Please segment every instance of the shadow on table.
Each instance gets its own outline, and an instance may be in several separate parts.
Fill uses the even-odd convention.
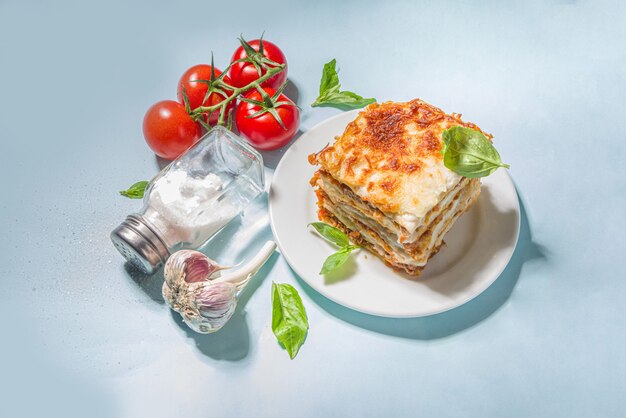
[[[297,280],[304,290],[315,303],[334,316],[353,325],[376,332],[403,338],[425,340],[442,338],[452,335],[476,325],[487,318],[500,308],[510,296],[518,280],[523,265],[528,261],[536,259],[543,259],[547,257],[545,248],[532,241],[532,235],[524,205],[520,197],[520,234],[516,249],[508,265],[495,282],[485,291],[473,300],[450,311],[426,317],[401,319],[379,317],[361,313],[342,306],[326,298],[314,290],[292,271]]]
[[[238,304],[234,314],[222,329],[212,334],[200,334],[193,331],[183,322],[181,315],[174,311],[170,311],[175,321],[185,332],[189,338],[194,340],[197,348],[203,354],[216,360],[238,361],[248,356],[250,344],[250,337],[246,317],[245,306],[252,295],[266,278],[274,265],[278,257],[278,253],[275,252],[244,289],[241,293],[238,299]]]
[[[236,361],[245,358],[249,351],[249,334],[244,306],[250,296],[266,276],[270,265],[274,263],[276,256],[274,255],[259,272],[242,293],[241,298],[239,298],[238,305],[232,317],[222,329],[213,334],[200,334],[193,331],[184,323],[180,314],[170,309],[170,313],[175,322],[186,334],[190,339],[194,340],[196,347],[204,354],[214,359]],[[161,289],[164,280],[162,268],[153,275],[147,275],[134,268],[131,264],[126,263],[125,268],[128,275],[150,298],[168,308],[163,298]]]
[[[165,304],[162,294],[162,285],[164,280],[163,273],[163,268],[160,268],[157,272],[152,275],[147,275],[136,268],[129,262],[125,262],[124,268],[127,274],[135,284],[145,292],[151,299],[160,304]]]

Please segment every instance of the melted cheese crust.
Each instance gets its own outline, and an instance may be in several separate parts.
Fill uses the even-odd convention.
[[[349,187],[360,197],[393,218],[410,232],[415,230],[422,222],[425,215],[438,204],[444,195],[458,184],[462,177],[448,169],[443,165],[442,146],[442,132],[453,126],[462,126],[481,131],[476,125],[462,121],[460,113],[450,115],[418,98],[406,103],[388,102],[370,105],[360,112],[357,118],[348,125],[341,137],[337,137],[335,143],[327,146],[317,154],[310,157],[310,162],[319,165],[334,178]],[[492,135],[485,134],[490,140]]]

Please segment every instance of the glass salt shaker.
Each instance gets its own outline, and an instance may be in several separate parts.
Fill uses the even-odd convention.
[[[139,213],[129,215],[111,234],[112,243],[129,262],[147,274],[152,274],[163,264],[172,253],[180,249],[197,249],[242,211],[249,203],[264,191],[265,185],[262,156],[242,140],[223,127],[214,128],[188,150],[162,170],[149,184],[144,195],[144,206]]]

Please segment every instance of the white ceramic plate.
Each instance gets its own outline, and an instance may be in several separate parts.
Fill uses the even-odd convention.
[[[306,227],[316,220],[316,198],[309,182],[315,170],[307,161],[307,156],[320,150],[337,136],[342,134],[347,124],[355,118],[358,111],[344,113],[320,123],[301,136],[287,151],[276,168],[270,192],[269,206],[272,229],[282,253],[293,270],[314,289],[326,297],[344,306],[369,314],[388,317],[414,317],[430,315],[452,309],[474,298],[490,286],[505,268],[513,253],[519,235],[520,213],[518,198],[513,184],[507,172],[502,168],[482,180],[482,192],[476,204],[456,222],[445,238],[446,245],[430,261],[417,279],[395,272],[376,257],[365,250],[355,251],[349,261],[337,271],[325,277],[318,274],[324,260],[337,249]]]

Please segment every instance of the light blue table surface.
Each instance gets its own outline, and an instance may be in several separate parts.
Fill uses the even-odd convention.
[[[531,2],[223,2],[32,2],[0,0],[0,135],[2,142],[0,221],[1,228],[0,303],[0,416],[122,417],[324,417],[463,417],[613,417],[626,415],[626,282],[625,248],[626,180],[626,7],[623,2],[559,1]],[[455,111],[494,134],[497,147],[510,166],[522,205],[522,229],[517,249],[507,269],[487,291],[462,307],[431,317],[403,320],[376,318],[350,311],[315,293],[291,271],[282,256],[276,254],[244,294],[234,318],[220,333],[195,336],[164,304],[160,294],[162,275],[147,278],[129,271],[109,240],[109,231],[142,203],[120,197],[116,191],[158,172],[158,162],[142,140],[141,123],[145,111],[155,101],[175,97],[176,80],[188,66],[209,60],[211,50],[222,68],[237,45],[236,36],[256,37],[262,33],[281,46],[289,59],[290,92],[302,108],[301,131],[341,111],[332,108],[312,109],[323,64],[336,57],[343,87],[380,100],[404,100],[420,97],[450,112]],[[270,282],[290,282],[300,291],[310,319],[310,333],[298,357],[292,362],[271,333]],[[270,236],[266,197],[215,239],[205,252],[227,263],[248,257]],[[269,179],[283,151],[264,153]]]

